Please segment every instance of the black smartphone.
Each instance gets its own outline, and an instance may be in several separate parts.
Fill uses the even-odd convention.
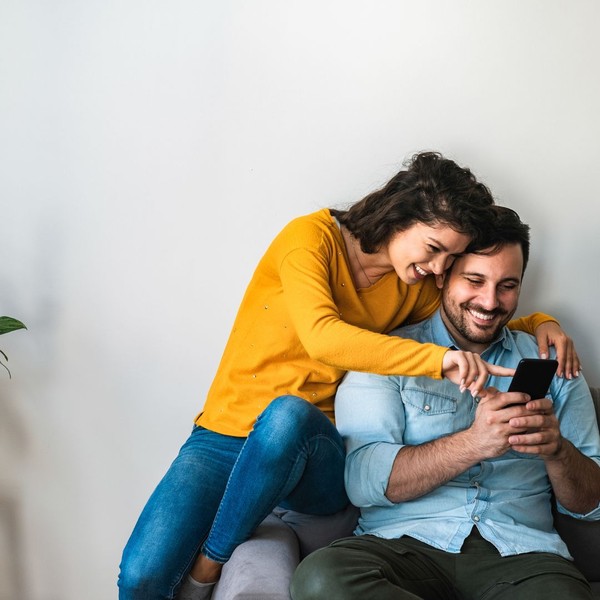
[[[514,391],[527,393],[533,399],[537,399],[544,398],[547,392],[558,367],[558,361],[554,359],[543,359],[525,358],[520,361],[518,365],[508,390],[510,392]]]

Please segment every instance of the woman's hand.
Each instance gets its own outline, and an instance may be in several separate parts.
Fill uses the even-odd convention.
[[[568,379],[578,376],[581,369],[581,365],[573,341],[556,322],[551,321],[540,324],[535,330],[535,334],[539,348],[539,354],[541,358],[548,358],[549,354],[549,346],[555,346],[556,352],[556,357],[558,361],[557,375],[561,377],[565,376]]]
[[[477,396],[484,387],[489,375],[506,376],[512,376],[516,370],[509,368],[490,364],[483,360],[479,354],[465,351],[454,350],[450,350],[443,356],[442,369],[442,374],[454,383],[460,386],[461,393],[468,389],[473,397]]]

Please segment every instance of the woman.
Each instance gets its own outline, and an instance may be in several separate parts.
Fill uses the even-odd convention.
[[[384,335],[399,325],[429,317],[439,305],[439,292],[431,275],[444,272],[459,253],[486,246],[486,230],[490,227],[489,208],[494,202],[488,189],[467,170],[435,153],[418,154],[379,191],[374,192],[345,211],[325,209],[290,222],[274,240],[257,267],[243,299],[213,384],[191,435],[145,507],[125,549],[119,579],[121,600],[173,598],[190,568],[196,596],[209,598],[223,564],[276,505],[311,514],[333,514],[348,505],[343,482],[344,446],[333,424],[333,396],[346,370],[449,378],[475,395],[483,386],[488,374],[511,375],[513,370],[488,365],[477,355]],[[542,349],[556,342],[562,370],[569,374],[580,367],[571,342],[551,317],[536,313],[511,325],[538,335]]]

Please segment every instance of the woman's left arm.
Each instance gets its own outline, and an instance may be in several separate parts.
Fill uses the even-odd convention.
[[[531,315],[510,321],[508,325],[510,329],[525,331],[535,335],[538,345],[540,358],[547,358],[549,354],[549,346],[554,346],[556,350],[556,357],[558,361],[557,375],[569,379],[578,376],[581,369],[581,365],[572,338],[566,334],[559,324],[553,317],[540,313],[533,313]]]

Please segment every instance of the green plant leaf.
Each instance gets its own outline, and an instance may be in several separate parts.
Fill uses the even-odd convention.
[[[9,374],[9,378],[11,377],[11,373],[7,366],[0,360],[0,366],[2,366],[8,373]],[[3,356],[6,361],[8,361],[8,358],[6,354],[1,350],[0,349],[0,354]]]
[[[0,319],[0,335],[8,333],[17,330],[22,329],[26,329],[26,326],[21,322],[16,319],[6,316],[2,316]]]
[[[8,333],[17,330],[22,329],[26,329],[26,327],[23,323],[18,320],[11,317],[5,316],[0,316],[0,335]],[[10,378],[11,376],[10,371],[6,365],[0,359],[0,366],[4,368],[8,373]],[[3,356],[6,361],[8,361],[8,357],[4,352],[0,350],[0,354]]]

